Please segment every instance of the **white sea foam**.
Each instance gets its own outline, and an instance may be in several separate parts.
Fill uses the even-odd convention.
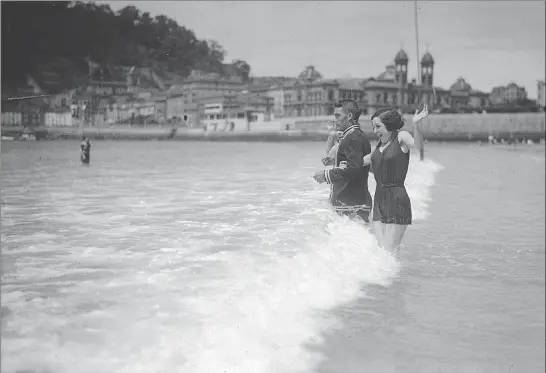
[[[87,208],[96,207],[91,220],[78,205],[70,205],[70,200],[45,201],[42,207],[51,212],[46,222],[68,228],[71,234],[55,236],[55,227],[49,232],[36,232],[35,240],[21,239],[22,235],[2,235],[4,255],[18,267],[2,274],[2,302],[7,311],[2,315],[2,372],[14,373],[20,371],[67,373],[116,372],[261,373],[310,372],[322,358],[309,347],[321,343],[321,333],[342,324],[329,311],[364,294],[368,284],[388,286],[397,274],[399,264],[393,256],[378,248],[370,231],[358,223],[332,214],[326,204],[327,189],[302,176],[291,176],[286,189],[293,192],[261,194],[252,188],[234,193],[211,193],[208,199],[194,198],[192,214],[177,215],[173,204],[186,208],[189,202],[162,196],[142,197],[142,192],[134,192],[138,205],[127,206],[117,198],[108,206],[101,202],[87,202]],[[426,218],[434,174],[442,168],[431,160],[421,163],[411,163],[407,184],[416,221]],[[28,245],[29,255],[22,255],[11,247],[23,250],[21,244]],[[119,197],[129,198],[125,189]]]

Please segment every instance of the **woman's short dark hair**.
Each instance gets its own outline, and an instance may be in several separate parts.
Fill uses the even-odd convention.
[[[404,118],[400,114],[397,110],[393,109],[380,109],[373,114],[371,118],[372,120],[377,117],[379,118],[385,127],[389,131],[393,131],[401,129],[404,126],[405,122]]]

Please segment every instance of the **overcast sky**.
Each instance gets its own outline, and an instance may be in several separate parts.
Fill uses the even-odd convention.
[[[409,76],[415,78],[417,74],[414,17],[414,1],[373,2],[369,1],[338,2],[300,1],[283,2],[265,1],[179,1],[105,1],[116,11],[127,5],[134,5],[153,16],[164,14],[193,31],[199,39],[212,39],[220,43],[227,52],[227,60],[244,59],[251,65],[253,75],[274,75],[297,76],[309,63],[315,66],[327,78],[378,76],[390,62],[402,45],[409,57]],[[545,79],[545,3],[541,1],[439,1],[431,2],[419,1],[419,45],[421,57],[427,48],[435,60],[435,85],[447,88],[461,75],[473,88],[489,92],[493,86],[514,83],[525,86],[530,97],[537,97],[537,80]]]

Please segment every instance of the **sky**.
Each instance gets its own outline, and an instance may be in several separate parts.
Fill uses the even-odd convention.
[[[152,16],[164,14],[175,20],[178,24],[194,31],[198,39],[215,40],[227,51],[226,62],[236,59],[246,60],[250,65],[254,76],[296,76],[308,65],[312,65],[327,78],[358,78],[375,77],[385,70],[401,47],[407,52],[409,59],[409,78],[417,78],[417,58],[415,28],[414,1],[400,1],[179,1],[99,1],[108,4],[116,11],[128,5],[134,5],[143,12],[150,12]],[[435,60],[434,85],[447,88],[461,76],[475,89],[490,92],[493,87],[513,82],[526,88],[530,98],[537,97],[537,80],[545,80],[545,1],[418,1],[419,59],[428,50]]]

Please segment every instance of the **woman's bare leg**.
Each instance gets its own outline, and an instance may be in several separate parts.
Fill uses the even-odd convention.
[[[385,248],[385,246],[386,224],[384,224],[378,221],[374,221],[372,224],[374,234],[380,247]]]
[[[386,224],[384,240],[385,244],[384,243],[384,248],[393,254],[395,254],[401,245],[407,226],[408,225],[390,224]]]

